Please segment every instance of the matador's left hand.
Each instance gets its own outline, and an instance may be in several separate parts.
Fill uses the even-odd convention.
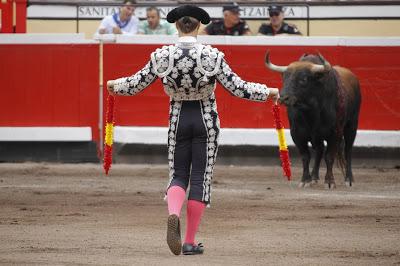
[[[272,101],[275,103],[273,104],[278,104],[279,99],[280,97],[279,93],[279,89],[275,88],[269,88],[270,93]]]

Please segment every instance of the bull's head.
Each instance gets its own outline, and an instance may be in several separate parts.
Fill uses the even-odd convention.
[[[321,86],[321,79],[325,74],[331,70],[331,66],[328,61],[326,61],[320,53],[318,56],[308,55],[303,55],[299,61],[293,62],[287,66],[279,66],[271,63],[269,56],[269,50],[266,54],[265,61],[266,67],[274,71],[282,73],[283,81],[283,87],[280,93],[280,102],[288,106],[293,106],[300,102],[303,103],[311,96],[317,93]]]

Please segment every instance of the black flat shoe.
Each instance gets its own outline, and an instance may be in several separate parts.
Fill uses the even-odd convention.
[[[180,223],[179,218],[177,215],[173,214],[168,217],[167,232],[167,243],[172,253],[176,255],[180,255],[181,251],[182,244],[181,240]]]
[[[202,243],[197,244],[199,245],[194,245],[185,243],[182,247],[182,251],[183,255],[196,255],[203,254],[204,252],[204,247]]]

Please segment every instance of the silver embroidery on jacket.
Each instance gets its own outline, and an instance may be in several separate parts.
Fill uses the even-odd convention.
[[[269,90],[265,85],[257,83],[243,81],[239,76],[234,73],[224,59],[224,54],[217,49],[208,45],[194,44],[186,48],[175,45],[163,46],[151,54],[151,59],[145,67],[134,75],[130,77],[117,79],[114,89],[117,94],[126,95],[134,95],[140,92],[154,81],[157,76],[162,79],[165,92],[174,100],[178,101],[183,100],[200,100],[205,99],[211,96],[215,89],[216,81],[220,82],[222,86],[235,96],[246,99],[256,101],[264,101],[268,98]]]

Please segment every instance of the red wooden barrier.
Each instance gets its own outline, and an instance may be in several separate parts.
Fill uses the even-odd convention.
[[[18,44],[4,45],[0,46],[0,82],[1,86],[0,109],[0,126],[15,127],[23,126],[27,127],[32,126],[40,127],[51,126],[66,126],[70,127],[91,126],[94,141],[99,139],[98,125],[99,111],[99,47],[95,44],[75,44],[71,45],[65,44],[61,45],[51,44],[30,44],[24,45]]]
[[[0,98],[0,127],[49,127],[91,127],[93,140],[99,140],[100,136],[98,129],[99,117],[99,95],[98,84],[99,62],[99,46],[95,44],[0,44],[0,81],[2,94]],[[381,130],[400,130],[400,46],[373,47],[333,46],[298,46],[215,45],[221,50],[225,52],[227,60],[233,69],[244,79],[264,83],[270,86],[280,87],[282,83],[280,75],[264,68],[264,54],[268,48],[271,52],[271,60],[276,64],[285,65],[299,58],[304,52],[313,53],[318,49],[333,65],[338,64],[350,68],[360,79],[363,97],[363,101],[360,120],[360,129]],[[116,125],[135,126],[167,126],[169,98],[165,94],[159,80],[138,96],[130,97],[117,97],[116,116]],[[233,128],[273,128],[270,103],[255,103],[233,97],[219,85],[216,91],[222,127]],[[105,44],[104,49],[104,81],[133,74],[147,63],[150,53],[161,45],[135,44]],[[289,125],[285,117],[284,124]]]

